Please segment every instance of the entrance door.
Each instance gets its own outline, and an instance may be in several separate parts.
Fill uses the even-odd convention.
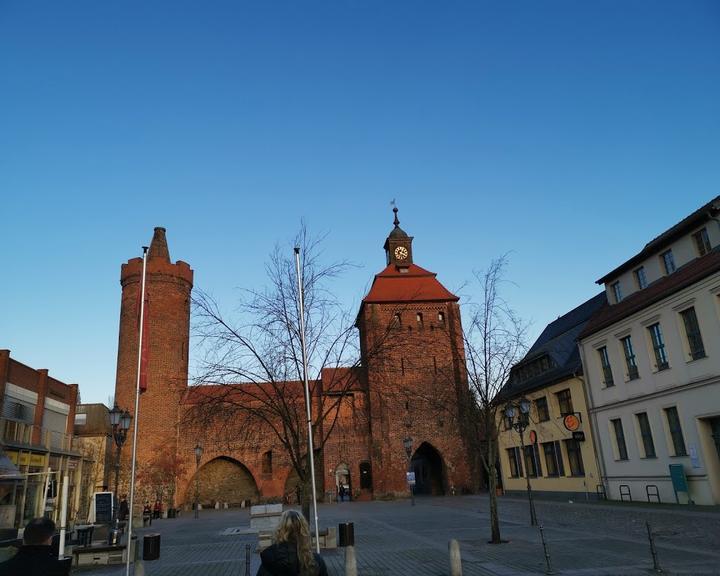
[[[335,473],[336,481],[336,488],[339,501],[350,501],[352,492],[351,475],[347,464],[342,463],[337,466]]]
[[[711,435],[713,439],[719,458],[720,458],[720,417],[717,417],[709,419],[709,423],[711,428]]]
[[[415,473],[416,484],[414,491],[416,495],[444,495],[443,468],[442,459],[436,449],[427,443],[423,443],[414,454],[411,461],[411,468]]]

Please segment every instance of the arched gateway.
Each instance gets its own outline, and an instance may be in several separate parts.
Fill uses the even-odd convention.
[[[423,442],[413,455],[411,461],[411,468],[415,473],[416,482],[415,489],[415,495],[445,495],[444,468],[442,458],[437,450],[427,442]]]
[[[195,499],[196,479],[198,488],[200,504],[204,507],[212,506],[216,502],[226,502],[233,506],[238,506],[244,501],[257,502],[259,495],[259,491],[253,475],[242,463],[227,457],[218,457],[204,464],[197,472],[197,478],[194,477],[188,486],[187,501],[192,503]]]

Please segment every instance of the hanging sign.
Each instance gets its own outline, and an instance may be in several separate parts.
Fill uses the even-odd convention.
[[[580,442],[584,442],[585,440],[585,435],[583,431],[574,431],[573,430],[572,435],[573,440]]]
[[[580,428],[580,420],[576,414],[567,414],[563,419],[563,423],[566,429],[573,432]]]
[[[409,485],[414,486],[416,483],[415,474],[414,470],[413,472],[406,472],[406,476],[407,482]]]

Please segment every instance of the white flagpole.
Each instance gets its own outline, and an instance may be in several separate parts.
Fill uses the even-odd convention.
[[[143,332],[144,316],[146,273],[148,247],[143,245],[143,264],[141,286],[140,315],[139,328],[137,373],[134,418],[134,422],[132,450],[132,460],[130,482],[130,494],[129,511],[128,530],[126,550],[126,576],[130,574],[131,553],[134,501],[135,479],[139,409],[141,370],[143,342]]]
[[[69,478],[66,473],[63,478],[61,504],[61,515],[60,517],[61,525],[59,547],[59,555],[58,557],[61,561],[65,555],[65,544],[67,520],[67,510],[68,490]]]
[[[316,544],[316,552],[320,554],[320,544],[318,524],[318,519],[316,495],[316,484],[314,460],[314,449],[312,425],[312,419],[308,377],[307,373],[308,371],[305,335],[304,312],[304,297],[303,284],[300,263],[300,248],[296,246],[294,249],[296,264],[296,270],[298,282],[299,298],[300,335],[302,347],[303,373],[308,430],[308,445],[311,473],[312,498],[314,518],[314,524]]]

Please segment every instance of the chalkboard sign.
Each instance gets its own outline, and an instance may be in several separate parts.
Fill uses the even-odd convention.
[[[95,494],[95,522],[100,523],[111,523],[113,514],[113,493],[109,492],[99,492]]]

